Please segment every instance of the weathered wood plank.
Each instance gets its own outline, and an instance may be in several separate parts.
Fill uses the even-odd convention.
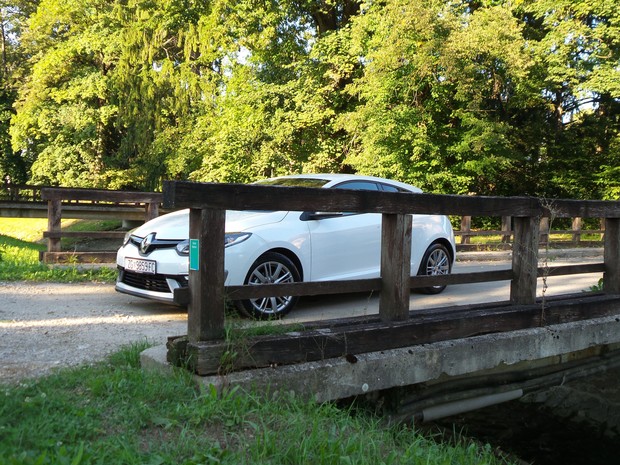
[[[229,299],[236,300],[265,297],[289,295],[294,296],[303,296],[339,294],[363,292],[373,292],[381,290],[381,278],[373,278],[373,279],[339,281],[305,282],[283,284],[267,284],[259,286],[252,285],[238,286],[226,286],[226,294]]]
[[[485,216],[511,216],[515,217],[536,216],[549,216],[548,206],[539,199],[526,197],[501,197],[416,194],[352,190],[233,184],[197,183],[182,181],[165,181],[164,186],[164,207],[169,208],[218,208],[234,210],[348,211],[355,212],[369,212],[393,214],[406,214],[410,213]],[[620,202],[604,201],[589,201],[555,200],[552,206],[555,217],[620,217]]]
[[[511,282],[510,297],[511,302],[518,304],[531,304],[535,302],[536,294],[538,253],[539,235],[540,237],[539,220],[537,217],[514,217],[514,240],[512,262],[512,268],[514,276]]]
[[[224,291],[224,264],[225,210],[204,210],[190,209],[190,240],[198,240],[198,263],[194,270],[191,265],[192,259],[190,255],[189,287],[190,291],[190,299],[188,309],[188,337],[191,342],[222,338],[224,334],[224,314],[225,310]]]
[[[559,276],[592,273],[602,272],[606,269],[604,263],[593,263],[589,264],[585,264],[571,265],[559,266],[539,267],[537,271],[537,277],[550,276]]]
[[[56,239],[64,237],[71,238],[95,238],[118,239],[122,239],[127,232],[125,231],[43,231],[43,238],[52,238]]]
[[[228,299],[235,300],[287,295],[296,296],[304,296],[342,294],[368,292],[380,292],[382,287],[381,278],[340,281],[306,282],[284,284],[267,284],[259,286],[225,286],[225,293]],[[415,289],[438,285],[447,285],[511,280],[513,276],[512,270],[496,270],[492,271],[431,276],[414,276],[410,278],[410,288]],[[185,288],[175,289],[175,303],[182,305],[187,305],[189,301],[189,289]]]
[[[412,229],[412,215],[395,215],[383,214],[382,219],[381,250],[381,289],[379,307],[380,317],[385,321],[395,321],[408,319],[410,291],[409,287],[410,273]]]
[[[143,192],[121,191],[98,189],[74,188],[42,188],[40,197],[44,200],[82,200],[108,202],[135,203],[161,203],[163,199],[163,194],[152,192]]]
[[[51,233],[56,233],[61,231],[62,206],[60,200],[48,200],[48,231]],[[48,238],[48,252],[61,252],[61,243],[59,238]]]
[[[198,208],[221,208],[233,210],[254,210],[333,211],[371,212],[393,214],[421,213],[438,214],[471,214],[477,216],[491,216],[511,213],[524,215],[534,210],[542,214],[542,209],[536,199],[526,198],[472,197],[464,196],[398,193],[355,190],[252,185],[195,183],[180,181],[164,182],[164,207],[169,208],[183,208],[191,206]]]
[[[235,300],[287,295],[298,296],[305,296],[375,292],[381,292],[381,278],[340,281],[308,282],[284,284],[268,284],[260,286],[225,286],[225,292],[228,299]],[[439,285],[448,285],[478,283],[512,280],[514,275],[511,269],[431,276],[414,276],[410,278],[410,289],[415,289]],[[605,268],[604,263],[594,263],[591,264],[556,266],[545,268],[541,267],[537,268],[537,277],[548,276],[556,276],[603,272]],[[185,288],[175,289],[175,302],[180,305],[187,305],[189,301],[189,290]]]
[[[613,294],[620,294],[620,219],[616,218],[607,218],[605,222],[604,251],[604,261],[605,267],[603,288],[605,292]]]
[[[469,337],[485,334],[539,327],[543,322],[539,304],[522,306],[517,305],[453,314],[423,317],[397,322],[378,322],[334,329],[327,328],[281,335],[256,337],[235,343],[220,341],[189,343],[187,355],[195,371],[202,376],[221,372],[224,352],[233,350],[237,355],[233,360],[228,359],[225,369],[234,370],[304,362],[346,356],[353,361],[356,354]],[[620,313],[620,300],[617,296],[597,295],[562,301],[549,301],[545,309],[544,324],[556,324],[616,314]]]

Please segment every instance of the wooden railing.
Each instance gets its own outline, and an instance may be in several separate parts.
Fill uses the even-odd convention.
[[[455,230],[455,234],[459,239],[457,243],[458,250],[475,250],[478,248],[487,249],[492,248],[505,249],[509,249],[511,245],[513,232],[512,227],[512,217],[504,215],[501,219],[501,229],[497,230],[483,229],[472,229],[472,216],[465,215],[461,217],[460,225],[460,229]],[[598,219],[600,224],[600,229],[583,229],[583,218],[579,217],[571,218],[571,229],[553,229],[549,217],[541,217],[539,226],[540,232],[540,240],[541,244],[553,244],[557,246],[568,245],[572,246],[589,245],[596,245],[602,242],[605,230],[605,224],[604,219]],[[499,241],[481,241],[475,244],[471,243],[471,238],[478,237],[484,237],[489,238],[493,236],[499,238]],[[592,240],[585,242],[582,239],[583,235],[598,235],[599,239]],[[562,239],[557,239],[558,235],[569,236],[570,240]]]
[[[42,186],[28,185],[20,185],[8,183],[4,183],[0,184],[0,201],[17,202],[22,202],[26,201],[31,202],[38,202],[42,201],[41,196],[41,192]]]
[[[48,209],[48,230],[43,233],[48,242],[48,251],[41,256],[43,262],[58,262],[66,261],[69,255],[72,260],[83,261],[85,256],[89,260],[97,260],[97,253],[83,253],[77,252],[65,253],[61,252],[61,238],[65,237],[76,238],[101,239],[122,239],[125,233],[124,231],[81,231],[77,232],[65,231],[61,230],[61,222],[63,215],[63,211],[78,209],[89,212],[89,215],[96,217],[98,212],[113,211],[121,218],[129,213],[132,218],[138,210],[143,220],[147,221],[158,216],[162,197],[162,193],[118,191],[90,189],[64,188],[42,188],[41,193],[42,200],[47,201]],[[105,261],[110,261],[108,256]]]
[[[224,295],[234,299],[242,299],[284,295],[305,295],[380,291],[379,317],[385,322],[394,322],[409,319],[409,289],[429,286],[510,280],[510,302],[515,305],[526,305],[535,303],[537,278],[549,271],[538,268],[538,254],[540,238],[540,219],[552,216],[560,218],[605,218],[604,263],[555,267],[552,274],[559,275],[604,271],[604,292],[611,294],[620,294],[620,202],[560,200],[551,201],[534,198],[508,198],[396,193],[246,185],[206,184],[173,181],[164,183],[164,207],[172,209],[190,208],[190,238],[199,241],[198,266],[189,272],[189,288],[175,291],[175,299],[188,301],[188,339],[190,343],[219,340],[224,336]],[[348,211],[362,213],[382,213],[381,277],[367,280],[224,287],[224,236],[225,210]],[[512,217],[514,238],[511,270],[436,276],[409,276],[409,251],[411,232],[411,214],[428,214]]]
[[[45,202],[42,197],[43,190],[48,193],[53,192],[76,193],[75,198],[60,199],[64,207],[62,214],[63,218],[102,219],[116,218],[142,220],[148,220],[163,210],[154,205],[161,203],[163,196],[159,193],[83,189],[56,188],[30,185],[17,185],[4,183],[0,185],[0,215],[8,217],[47,217]],[[460,218],[460,228],[456,228],[454,232],[457,239],[457,250],[462,251],[489,250],[509,250],[512,246],[512,216],[501,217],[501,229],[492,230],[483,228],[472,229],[472,216],[463,214]],[[600,224],[599,229],[582,229],[583,218],[577,217],[571,218],[571,229],[550,229],[549,218],[543,216],[540,223],[540,244],[550,244],[555,247],[578,246],[601,246],[605,230],[605,219],[596,219]],[[97,232],[75,233],[49,230],[44,236],[53,240],[61,237],[108,238],[120,238],[122,233],[110,231],[106,232]],[[152,196],[153,203],[139,201],[144,199],[144,194],[148,197]],[[591,240],[583,240],[583,235],[589,235]],[[58,242],[52,241],[52,248],[57,247]],[[473,243],[472,238],[485,238]],[[51,249],[48,259],[54,256]],[[47,212],[54,212],[54,209],[47,208]],[[85,198],[92,197],[92,201]],[[122,201],[118,201],[119,195]]]

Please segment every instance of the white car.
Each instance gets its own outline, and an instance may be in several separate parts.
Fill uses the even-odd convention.
[[[363,279],[379,277],[380,271],[381,214],[329,213],[289,211],[228,211],[226,215],[225,255],[226,285]],[[118,276],[115,290],[131,295],[173,303],[173,290],[188,286],[189,210],[181,210],[156,218],[129,232],[117,254]],[[411,266],[412,274],[433,275],[450,273],[456,254],[453,230],[447,217],[436,215],[413,215]],[[337,189],[371,190],[420,194],[420,189],[400,182],[368,176],[334,174],[288,175],[269,179],[256,183],[274,186],[296,186]],[[237,300],[236,305],[243,313],[256,318],[280,317],[289,312],[299,299],[294,296]],[[438,286],[422,289],[427,293],[440,293],[446,286]]]

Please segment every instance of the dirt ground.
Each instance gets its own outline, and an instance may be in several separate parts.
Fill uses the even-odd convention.
[[[165,343],[167,337],[187,333],[187,310],[116,293],[112,284],[99,284],[85,283],[71,284],[11,282],[0,282],[0,383],[13,383],[47,374],[59,367],[73,366],[102,360],[107,355],[132,342],[146,341],[157,344]]]

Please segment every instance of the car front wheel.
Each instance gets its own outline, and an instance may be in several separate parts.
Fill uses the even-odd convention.
[[[268,252],[257,259],[253,264],[248,272],[245,281],[245,285],[276,284],[281,284],[297,282],[301,281],[299,272],[294,263],[286,256],[276,252]],[[269,297],[236,301],[237,308],[243,313],[251,317],[262,319],[279,318],[290,312],[297,302],[299,297],[293,296],[279,296],[275,297]]]
[[[435,243],[428,248],[425,253],[419,268],[418,275],[429,275],[429,276],[450,274],[452,263],[450,254],[445,246],[439,243]],[[426,294],[437,294],[442,292],[447,287],[444,285],[442,286],[433,286],[422,288],[419,291]]]

